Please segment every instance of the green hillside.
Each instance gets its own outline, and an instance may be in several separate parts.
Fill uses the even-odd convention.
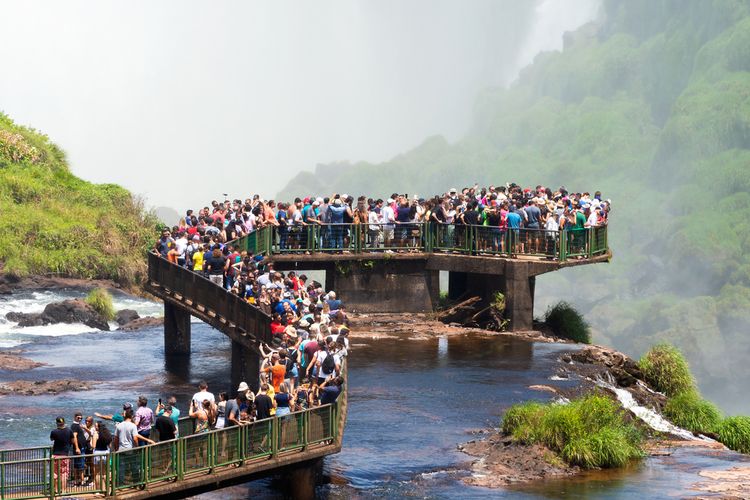
[[[637,356],[657,340],[668,340],[680,346],[690,359],[705,390],[726,407],[750,410],[750,402],[726,392],[727,387],[743,387],[750,379],[746,369],[736,373],[750,352],[750,161],[750,2],[744,0],[605,0],[599,20],[566,35],[564,51],[540,54],[509,89],[488,89],[477,98],[474,124],[465,139],[450,145],[441,137],[428,138],[422,145],[381,165],[342,163],[318,166],[314,173],[301,173],[278,196],[287,200],[294,195],[338,191],[387,195],[394,191],[431,195],[453,186],[513,182],[598,190],[614,200],[610,241],[615,257],[612,264],[545,276],[538,281],[538,297],[551,296],[572,301],[585,312],[596,330],[595,342],[605,342]]]
[[[5,114],[0,113],[0,225],[0,261],[4,272],[20,276],[34,274],[57,273],[68,277],[113,279],[125,285],[137,283],[145,270],[144,251],[153,239],[155,219],[144,211],[143,204],[122,187],[111,184],[96,185],[77,178],[70,171],[66,163],[64,152],[37,131],[17,125]]]

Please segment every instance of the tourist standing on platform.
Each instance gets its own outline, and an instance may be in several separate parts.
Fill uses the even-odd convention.
[[[73,433],[70,428],[66,427],[64,418],[61,416],[56,418],[56,428],[50,434],[50,439],[53,443],[52,448],[52,454],[54,458],[54,476],[55,484],[52,491],[60,493],[67,485],[70,467],[70,461],[69,456],[73,439]]]
[[[151,428],[154,421],[154,412],[147,406],[148,402],[147,398],[144,396],[139,396],[138,401],[138,407],[135,414],[134,423],[136,424],[139,435],[145,438],[150,438]]]

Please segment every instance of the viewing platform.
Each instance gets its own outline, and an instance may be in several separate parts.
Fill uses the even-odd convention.
[[[291,230],[269,225],[235,241],[236,246],[251,253],[263,255],[273,263],[276,271],[324,270],[326,274],[325,290],[335,290],[344,299],[347,310],[357,312],[432,312],[438,303],[440,291],[440,271],[448,271],[448,295],[453,301],[472,295],[479,296],[488,304],[496,292],[504,293],[506,300],[506,313],[511,331],[532,329],[535,280],[536,276],[564,268],[610,261],[611,255],[608,245],[607,226],[555,231],[531,229],[502,229],[485,226],[453,225],[430,223],[409,223],[393,225],[347,224],[312,225]],[[383,234],[393,234],[389,242],[384,241]]]

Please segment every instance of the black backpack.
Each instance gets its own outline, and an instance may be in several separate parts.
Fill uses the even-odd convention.
[[[332,373],[335,368],[335,361],[332,353],[328,352],[321,365],[321,368],[324,373]]]

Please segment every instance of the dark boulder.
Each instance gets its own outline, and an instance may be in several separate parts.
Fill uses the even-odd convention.
[[[10,321],[17,322],[19,326],[24,327],[63,323],[82,323],[92,328],[107,331],[110,329],[107,321],[85,301],[74,299],[51,303],[47,305],[42,313],[35,313],[31,314],[15,312],[10,312],[6,314],[6,318]]]
[[[115,320],[117,324],[121,326],[140,318],[139,314],[135,311],[130,309],[124,309],[117,312],[115,316]]]
[[[109,324],[99,313],[83,300],[74,299],[48,304],[45,308],[42,316],[48,324],[65,323],[82,323],[92,328],[107,331],[109,330]]]

